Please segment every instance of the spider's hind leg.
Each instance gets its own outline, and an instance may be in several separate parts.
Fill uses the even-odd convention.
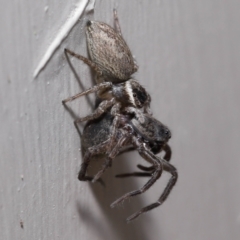
[[[158,201],[143,208],[139,211],[133,214],[129,217],[127,218],[127,222],[129,222],[133,220],[142,214],[151,210],[159,206],[166,200],[175,184],[176,184],[178,178],[178,174],[176,168],[165,160],[163,159],[161,159],[161,161],[163,165],[164,170],[165,170],[171,173],[172,176],[169,181]]]
[[[72,101],[82,96],[92,93],[96,92],[100,90],[107,90],[107,89],[112,87],[112,83],[110,82],[103,82],[105,83],[100,83],[88,89],[87,90],[77,94],[73,96],[66,99],[62,100],[62,103],[65,104],[67,102]]]
[[[120,203],[121,203],[129,198],[143,193],[151,187],[156,181],[161,176],[163,168],[162,169],[162,164],[155,155],[148,150],[146,148],[145,150],[143,146],[140,146],[138,150],[140,155],[154,166],[154,170],[152,174],[151,173],[151,177],[148,181],[143,187],[138,190],[137,190],[127,193],[115,201],[111,204],[111,207],[114,207]]]

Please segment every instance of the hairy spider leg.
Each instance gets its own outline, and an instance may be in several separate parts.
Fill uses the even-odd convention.
[[[102,115],[109,107],[113,106],[116,102],[117,101],[113,98],[109,100],[103,100],[95,110],[93,113],[85,117],[77,119],[74,122],[75,125],[80,122],[96,119]],[[77,94],[62,101],[63,105],[64,104],[67,102],[72,101],[82,96],[99,91],[100,90],[105,90],[112,87],[112,83],[110,82],[104,82],[96,85],[83,92]]]
[[[116,9],[113,9],[114,21],[114,28],[117,33],[122,37],[122,33],[120,25],[118,16],[117,11]],[[136,62],[134,58],[134,67],[137,71],[138,68],[138,64],[137,66]]]
[[[121,36],[122,36],[121,27],[120,26],[119,19],[117,14],[117,10],[115,9],[113,9],[114,21],[114,26],[117,33]]]
[[[96,92],[100,90],[105,90],[112,87],[112,83],[110,82],[103,82],[105,83],[100,83],[92,87],[87,90],[77,94],[73,96],[63,100],[62,103],[65,104],[67,102],[72,101],[82,96],[92,93]]]
[[[114,134],[111,134],[109,138],[105,141],[104,142],[97,145],[98,146],[89,147],[84,155],[83,164],[82,162],[81,168],[79,172],[78,179],[81,181],[90,181],[94,182],[98,180],[108,167],[110,167],[112,163],[112,159],[114,159],[118,153],[119,151],[118,149],[122,147],[127,139],[129,138],[123,134],[121,134],[121,135],[117,141],[114,141],[114,137],[116,133],[117,135],[116,131],[118,120],[118,116],[114,118],[113,122],[115,121],[112,126]],[[103,165],[101,170],[93,177],[86,176],[87,169],[90,161],[92,157],[93,156],[102,153],[107,153],[107,157]],[[118,132],[122,133],[121,131]],[[113,148],[111,147],[116,146]]]
[[[147,161],[151,163],[155,167],[155,171],[153,173],[151,177],[148,181],[143,187],[138,190],[132,191],[128,193],[127,193],[115,201],[110,205],[112,208],[131,197],[144,193],[147,190],[159,179],[162,173],[163,169],[162,163],[159,160],[156,156],[147,149],[144,147],[143,143],[139,144],[136,142],[139,140],[135,139],[135,144],[138,145],[137,149],[140,155]]]
[[[123,136],[118,140],[118,141],[114,148],[113,149],[107,157],[103,165],[101,170],[95,175],[93,180],[91,181],[94,182],[99,179],[102,175],[107,169],[107,168],[111,167],[113,159],[118,155],[119,149],[120,148],[124,145],[124,143],[127,139],[127,137]]]
[[[81,55],[77,54],[72,51],[68,49],[64,49],[65,53],[65,54],[69,54],[73,56],[82,61],[94,70],[97,74],[97,76],[101,76],[102,74],[102,72],[98,66],[94,62],[87,58]]]
[[[117,142],[115,141],[114,140],[117,135],[117,130],[119,123],[119,119],[120,119],[117,113],[119,110],[120,104],[116,103],[114,106],[115,100],[116,99],[112,99],[112,104],[108,106],[114,105],[111,111],[111,114],[116,117],[114,117],[113,122],[112,124],[109,138],[104,143],[100,144],[95,147],[91,147],[94,148],[98,148],[98,146],[103,144],[103,146],[100,146],[99,152],[97,153],[93,153],[90,157],[90,159],[92,155],[98,154],[107,151],[108,156],[107,156],[102,168],[91,180],[92,182],[96,182],[106,170],[107,168],[111,167],[112,163],[112,160],[116,157],[118,153],[120,148],[122,147],[124,143],[127,138],[122,136]],[[95,112],[101,107],[101,103],[100,105],[94,113],[86,117],[81,119],[75,120],[74,124],[75,124],[76,127],[77,122],[93,119],[94,119],[101,115],[96,115]],[[101,147],[105,150],[101,152]],[[103,111],[102,110],[101,114],[105,112]],[[111,102],[111,100],[107,102]]]
[[[75,124],[85,121],[93,120],[98,118],[105,112],[107,112],[105,111],[116,103],[116,101],[113,97],[111,100],[106,100],[102,101],[99,105],[94,111],[93,113],[88,115],[88,116],[74,120]]]
[[[139,177],[151,177],[152,173],[154,170],[155,169],[154,166],[151,166],[147,167],[140,164],[137,165],[137,167],[141,170],[146,172],[140,172],[124,173],[115,175],[115,177],[120,178],[130,177],[134,176]],[[171,147],[167,144],[163,147],[163,149],[165,152],[165,154],[163,158],[164,159],[167,161],[170,161],[172,153]]]
[[[135,219],[140,216],[140,215],[153,209],[159,206],[166,200],[175,184],[176,184],[178,178],[178,174],[176,168],[164,159],[160,159],[161,163],[162,162],[164,170],[168,171],[172,176],[169,181],[158,201],[141,209],[141,210],[133,214],[129,217],[127,218],[127,222],[129,222]]]
[[[81,165],[81,167],[78,175],[78,179],[81,181],[92,181],[93,179],[94,178],[90,176],[86,176],[87,169],[89,165],[90,159],[91,161],[92,156],[103,153],[106,149],[106,147],[109,143],[109,140],[107,140],[102,143],[98,144],[97,146],[89,147],[84,155],[83,162]]]

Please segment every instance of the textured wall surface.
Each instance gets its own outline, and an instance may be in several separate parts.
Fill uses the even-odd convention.
[[[33,72],[53,39],[66,20],[77,2],[73,0],[65,1],[54,0],[46,1],[3,1],[0,16],[1,37],[0,42],[0,178],[0,240],[24,239],[28,240],[69,239],[93,240],[117,239],[159,240],[172,239],[217,240],[240,239],[240,162],[239,158],[240,128],[240,67],[240,2],[235,0],[157,0],[153,1],[125,0],[97,0],[94,13],[84,14],[58,49],[38,77],[34,80]],[[126,192],[141,187],[146,180],[137,178],[121,179],[113,178],[118,173],[135,171],[137,163],[145,163],[137,153],[126,154],[117,158],[112,167],[104,176],[105,188],[97,184],[82,183],[77,180],[77,174],[81,163],[80,138],[73,124],[74,117],[84,116],[91,112],[94,98],[82,98],[69,104],[69,109],[65,109],[61,104],[61,100],[91,86],[93,82],[92,75],[88,67],[76,59],[70,57],[68,62],[62,50],[66,47],[87,56],[84,26],[89,18],[113,24],[112,8],[117,7],[123,34],[139,65],[139,71],[135,76],[147,89],[152,97],[152,108],[154,116],[170,127],[173,136],[170,141],[173,151],[172,163],[179,169],[179,180],[167,201],[159,208],[143,216],[131,224],[126,224],[125,219],[138,209],[156,200],[162,191],[170,176],[166,173],[147,193],[134,198],[115,209],[109,207],[110,203]],[[91,171],[97,171],[97,162],[93,162]]]

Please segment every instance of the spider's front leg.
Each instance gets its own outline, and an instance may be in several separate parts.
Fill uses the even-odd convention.
[[[62,103],[65,104],[67,102],[72,101],[82,96],[92,93],[96,92],[101,90],[102,91],[109,89],[113,88],[112,87],[112,83],[110,82],[102,82],[104,83],[100,83],[94,86],[83,92],[77,94],[73,96],[66,99],[62,100]]]
[[[109,107],[113,106],[116,102],[117,101],[113,98],[109,99],[111,100],[103,100],[95,110],[93,113],[85,117],[75,120],[74,123],[76,125],[78,123],[85,121],[96,119],[102,115]],[[64,104],[67,102],[72,101],[82,96],[92,93],[100,91],[107,91],[112,87],[112,83],[110,82],[105,82],[96,85],[83,92],[77,94],[62,101],[63,105]]]

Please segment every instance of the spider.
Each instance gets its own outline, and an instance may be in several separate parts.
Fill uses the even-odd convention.
[[[125,200],[142,193],[149,189],[160,177],[163,170],[169,172],[172,176],[164,190],[158,201],[143,208],[126,219],[128,223],[142,214],[161,205],[167,198],[177,180],[178,176],[176,168],[165,159],[164,159],[155,155],[163,150],[171,136],[170,130],[160,122],[148,114],[143,114],[144,121],[139,121],[136,114],[132,116],[125,114],[121,114],[119,118],[119,123],[117,127],[113,125],[114,116],[112,116],[110,112],[107,112],[99,118],[88,122],[84,129],[82,139],[82,146],[84,154],[83,161],[78,177],[79,181],[90,181],[94,182],[98,180],[106,169],[110,167],[114,158],[123,151],[123,147],[130,147],[137,150],[141,157],[151,164],[150,168],[139,165],[137,167],[145,172],[138,172],[127,174],[123,174],[117,175],[117,177],[140,176],[146,176],[150,178],[142,188],[127,193],[112,203],[110,207],[114,207]],[[102,155],[106,158],[101,170],[93,177],[86,175],[87,169],[92,157],[96,155]],[[110,133],[114,130],[115,134]]]
[[[75,53],[65,48],[65,52],[81,60],[97,72],[97,80],[98,84],[81,93],[63,100],[63,104],[90,93],[97,92],[98,96],[102,101],[96,110],[91,114],[85,117],[75,120],[75,123],[81,122],[98,118],[111,107],[111,114],[116,117],[118,114],[123,112],[133,114],[138,114],[139,121],[141,121],[141,113],[147,113],[151,114],[150,107],[151,98],[143,86],[142,86],[135,80],[131,78],[132,74],[137,71],[138,67],[134,61],[131,51],[122,37],[121,31],[116,10],[114,10],[115,29],[114,29],[105,23],[94,21],[88,21],[86,31],[88,48],[91,60]],[[136,109],[140,109],[143,111],[136,111]],[[118,118],[116,118],[115,123],[117,122]]]

